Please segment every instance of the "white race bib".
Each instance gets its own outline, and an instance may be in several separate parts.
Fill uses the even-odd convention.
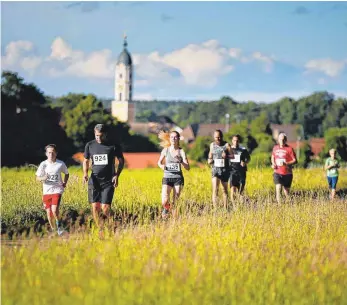
[[[217,167],[225,167],[225,159],[214,159],[214,166]]]
[[[47,174],[47,180],[45,181],[50,182],[57,183],[59,180],[59,175],[57,174],[52,174],[54,175]]]
[[[94,166],[95,165],[107,165],[108,163],[108,155],[106,154],[95,154],[97,155],[93,155]]]
[[[240,163],[240,159],[241,155],[237,154],[234,154],[234,159],[230,159],[230,162],[233,163]]]
[[[336,174],[337,172],[336,168],[332,168],[334,169],[330,169],[329,173],[332,174]]]
[[[170,163],[166,165],[166,170],[172,172],[176,172],[180,171],[180,164],[178,163]]]
[[[276,165],[279,166],[283,166],[285,161],[287,160],[283,159],[279,158],[280,159],[276,159]]]

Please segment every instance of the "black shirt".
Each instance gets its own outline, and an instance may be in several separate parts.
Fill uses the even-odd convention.
[[[85,147],[84,156],[87,159],[92,159],[92,166],[91,183],[95,183],[94,178],[101,184],[110,183],[112,178],[115,174],[115,157],[119,158],[123,158],[123,154],[120,146],[108,143],[108,142],[103,143],[99,143],[94,140],[87,143]]]
[[[232,163],[233,159],[230,159],[230,169],[231,173],[243,173],[247,171],[247,165],[244,167],[241,166],[240,161],[247,162],[251,161],[250,160],[250,156],[246,148],[240,147],[240,146],[236,148],[231,147],[231,151],[232,151],[234,155],[238,155],[239,156],[235,156],[234,160],[236,160],[239,162],[233,162]]]

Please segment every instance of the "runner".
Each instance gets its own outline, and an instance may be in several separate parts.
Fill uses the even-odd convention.
[[[115,189],[118,185],[118,180],[124,166],[124,158],[120,146],[110,143],[107,138],[107,127],[103,124],[97,124],[94,129],[95,140],[88,142],[85,147],[83,165],[84,183],[88,182],[88,199],[92,206],[92,212],[95,223],[99,228],[101,233],[103,224],[99,224],[99,220],[101,211],[105,219],[108,219],[110,215],[110,209]],[[89,163],[90,158],[92,161],[92,171],[89,179],[88,177]],[[115,158],[117,158],[119,163],[116,171]]]
[[[221,130],[216,130],[214,133],[214,141],[210,145],[210,150],[208,156],[208,164],[212,165],[212,201],[215,209],[217,206],[217,201],[219,188],[219,184],[222,184],[223,192],[223,198],[224,208],[227,208],[228,196],[228,182],[230,173],[229,170],[229,158],[233,156],[231,152],[230,144],[223,140],[223,134]]]
[[[280,144],[274,146],[272,153],[271,160],[272,166],[271,166],[274,170],[274,180],[276,191],[276,199],[279,204],[281,201],[281,192],[282,188],[287,199],[289,197],[289,193],[293,178],[292,170],[292,166],[297,162],[296,155],[292,147],[286,144],[287,142],[287,137],[285,133],[280,132],[278,136],[278,143]]]
[[[327,173],[327,177],[329,188],[331,191],[330,199],[332,200],[335,198],[336,192],[336,188],[339,174],[338,169],[340,167],[339,162],[336,158],[336,150],[334,149],[330,149],[329,152],[330,157],[326,159],[325,165],[325,169]]]
[[[52,231],[57,230],[58,235],[62,235],[64,231],[61,226],[59,218],[59,206],[61,201],[62,195],[67,184],[69,177],[68,169],[63,161],[57,159],[57,149],[55,144],[50,144],[45,147],[45,153],[48,159],[42,162],[41,162],[36,172],[36,179],[43,183],[43,197],[42,199],[44,207],[47,213],[48,220]],[[62,178],[61,173],[64,173],[64,181]]]
[[[246,148],[239,146],[240,139],[240,135],[233,135],[232,140],[231,151],[235,158],[230,159],[230,179],[231,197],[233,201],[236,193],[239,192],[240,195],[242,195],[245,187],[246,181],[247,163],[249,163],[251,158]]]
[[[180,138],[180,134],[176,131],[171,131],[170,133],[161,131],[157,136],[162,140],[160,146],[164,148],[161,153],[160,157],[158,161],[158,165],[164,172],[164,176],[162,180],[162,203],[163,209],[162,214],[162,218],[164,219],[168,218],[170,211],[174,217],[177,215],[177,211],[175,209],[175,202],[178,200],[184,185],[184,179],[182,171],[182,165],[186,170],[190,170],[190,166],[186,155],[183,149],[179,145]],[[172,206],[170,203],[170,194],[173,189],[173,193]]]

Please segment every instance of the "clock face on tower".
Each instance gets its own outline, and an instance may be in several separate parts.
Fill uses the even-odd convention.
[[[118,85],[118,90],[121,91],[123,90],[123,85]]]

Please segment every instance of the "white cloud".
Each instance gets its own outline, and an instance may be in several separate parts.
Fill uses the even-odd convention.
[[[17,67],[17,66],[27,71],[32,72],[42,63],[42,59],[39,57],[31,54],[34,50],[34,46],[32,42],[28,41],[18,40],[20,41],[15,41],[11,42],[6,46],[4,54],[1,58],[2,64],[2,69],[9,69]]]
[[[237,58],[236,59],[240,58],[242,51],[241,49],[237,48],[230,48],[229,51],[229,56],[233,58]]]
[[[338,61],[328,58],[324,59],[314,59],[309,61],[305,64],[305,68],[308,70],[304,71],[307,73],[312,72],[321,72],[327,75],[327,76],[334,77],[338,76],[344,69],[346,65],[347,67],[347,60],[345,61]]]
[[[51,46],[51,50],[50,59],[57,60],[63,60],[68,59],[75,60],[79,60],[83,59],[84,55],[85,54],[81,51],[74,51],[67,42],[64,41],[61,37],[57,37],[53,42]]]
[[[147,101],[145,100],[152,101],[154,99],[152,94],[150,93],[137,93],[139,94],[135,94],[133,98],[135,100],[142,100]]]
[[[252,59],[259,61],[263,63],[264,63],[264,71],[268,73],[270,73],[272,70],[274,63],[274,58],[270,57],[265,55],[260,52],[254,52],[252,55]]]
[[[134,81],[134,85],[135,89],[137,87],[145,87],[150,85],[150,82],[149,81],[144,79],[139,79],[141,80],[136,80]]]
[[[232,71],[234,67],[228,63],[228,50],[220,46],[217,40],[210,40],[199,44],[190,44],[183,48],[161,55],[157,52],[153,52],[147,55],[143,54],[136,54],[133,56],[137,74],[143,78],[154,78],[162,80],[169,80],[175,78],[182,78],[185,83],[189,85],[210,86],[214,86],[217,82],[219,76],[224,75]]]
[[[112,51],[108,49],[93,52],[89,54],[85,54],[83,51],[77,50],[73,50],[71,46],[60,37],[57,37],[53,42],[51,46],[51,53],[47,61],[50,62],[57,62],[65,64],[60,66],[60,68],[55,67],[49,70],[51,76],[60,76],[67,75],[79,77],[94,78],[112,78],[114,74],[114,60],[112,57]]]

